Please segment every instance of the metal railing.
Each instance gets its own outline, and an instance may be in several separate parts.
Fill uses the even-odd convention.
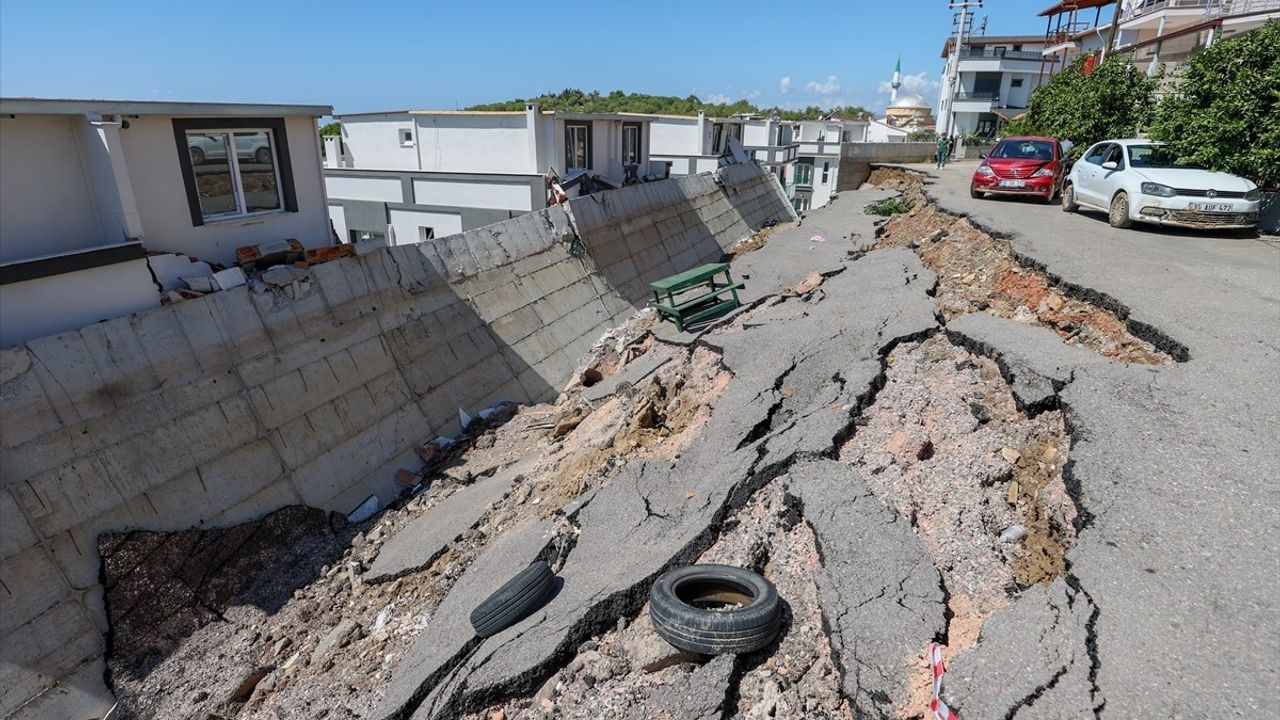
[[[996,52],[989,48],[969,48],[961,55],[961,59],[997,59],[1020,60],[1033,60],[1039,62],[1042,58],[1042,53],[1039,51],[1016,51],[1008,50],[1001,53]]]
[[[1165,9],[1203,9],[1205,20],[1226,16],[1230,16],[1270,10],[1280,10],[1280,0],[1140,0],[1122,14],[1122,22]]]
[[[999,93],[989,92],[975,92],[957,91],[953,99],[960,101],[968,100],[975,101],[990,101],[997,104],[999,100]]]

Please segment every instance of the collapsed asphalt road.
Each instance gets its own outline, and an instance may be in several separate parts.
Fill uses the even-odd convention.
[[[345,560],[294,599],[336,595],[334,608],[359,604],[363,614],[315,627],[288,626],[242,639],[254,652],[266,641],[278,657],[294,654],[225,716],[272,717],[272,713],[387,718],[600,716],[755,717],[795,705],[761,696],[759,677],[785,665],[782,658],[740,657],[670,667],[643,683],[641,663],[611,671],[621,705],[586,706],[598,677],[555,698],[560,683],[582,683],[583,666],[644,617],[649,583],[666,568],[704,558],[753,519],[762,498],[795,512],[819,558],[809,592],[820,606],[821,628],[801,631],[839,673],[838,684],[845,699],[823,705],[822,717],[924,717],[929,673],[922,659],[930,640],[950,645],[946,701],[966,717],[1258,717],[1279,688],[1257,637],[1275,637],[1277,497],[1267,480],[1277,476],[1277,251],[1254,240],[1124,236],[1053,208],[1010,202],[968,203],[961,173],[947,170],[927,191],[952,213],[976,209],[980,226],[1008,238],[1018,263],[1044,265],[1052,291],[1071,303],[1097,303],[1115,324],[1167,342],[1179,361],[1129,365],[1107,356],[1109,345],[1077,347],[1028,308],[1001,318],[969,300],[946,309],[919,242],[881,250],[862,206],[885,192],[851,192],[733,262],[750,306],[695,337],[660,325],[645,351],[601,387],[690,345],[710,378],[732,373],[723,390],[708,394],[709,417],[677,452],[609,458],[600,478],[564,496],[519,482],[530,457],[460,468],[470,484],[414,517],[370,530],[359,559]],[[477,602],[536,558],[552,563],[563,583],[547,606],[493,638],[476,639],[467,617]],[[1014,511],[1047,522],[1055,555],[1034,575],[1018,570],[1026,549],[999,545]],[[444,595],[421,615],[401,610],[408,652],[394,653],[367,625],[416,593]],[[965,617],[965,546],[978,549],[1000,586],[981,611]],[[918,395],[893,386],[926,376],[917,356],[926,350],[963,382]],[[373,656],[376,683],[327,674],[335,654]],[[917,517],[939,468],[954,484]],[[445,510],[478,519],[461,534],[436,520]],[[597,408],[568,430],[568,441],[600,425]],[[1046,480],[1045,488],[1016,491],[1023,472]],[[967,415],[961,424],[945,422],[950,402]],[[971,511],[946,534],[936,524]],[[1034,445],[1001,447],[1014,436]],[[899,444],[893,423],[910,430]],[[876,455],[901,455],[899,466]]]
[[[1267,717],[1280,685],[1270,648],[1280,629],[1280,565],[1275,540],[1280,522],[1280,446],[1275,435],[1280,411],[1280,252],[1272,245],[1247,237],[1110,228],[1100,216],[1064,214],[1058,208],[1013,201],[974,201],[966,195],[970,165],[944,170],[926,190],[944,211],[966,215],[986,230],[1010,237],[1015,253],[1044,267],[1053,276],[1121,302],[1134,320],[1155,328],[1188,348],[1187,361],[1158,367],[1124,366],[1064,345],[1049,331],[972,314],[947,324],[949,335],[1001,361],[1011,372],[1050,378],[1074,436],[1071,475],[1081,513],[1079,536],[1065,580],[1027,594],[986,625],[976,649],[954,660],[944,690],[948,700],[972,717]]]

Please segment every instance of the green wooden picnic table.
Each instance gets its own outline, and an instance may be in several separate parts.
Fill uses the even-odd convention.
[[[654,298],[647,304],[658,311],[661,316],[673,320],[678,330],[683,331],[687,325],[737,307],[741,304],[736,290],[746,287],[741,283],[736,283],[732,280],[729,263],[709,263],[694,268],[649,284]],[[723,293],[729,293],[731,297],[721,298]],[[723,281],[716,281],[719,275],[723,275]],[[692,293],[698,293],[689,297],[681,297]]]

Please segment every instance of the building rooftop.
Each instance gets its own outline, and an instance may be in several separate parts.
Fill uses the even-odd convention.
[[[983,46],[1003,44],[1043,44],[1045,39],[1043,35],[1007,35],[1003,36],[991,35],[983,36],[971,35],[964,40],[965,45],[974,46]],[[941,56],[945,58],[950,52],[955,40],[954,35],[948,37],[945,41]]]
[[[1040,17],[1051,16],[1076,10],[1080,10],[1101,7],[1113,4],[1117,0],[1062,0],[1036,14]]]
[[[16,97],[0,98],[0,114],[97,114],[143,116],[295,116],[318,117],[332,114],[332,105],[316,105],[160,101]]]

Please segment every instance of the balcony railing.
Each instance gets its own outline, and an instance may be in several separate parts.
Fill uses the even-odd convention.
[[[1138,0],[1122,14],[1122,22],[1165,9],[1203,9],[1205,19],[1271,10],[1280,10],[1280,0]]]
[[[960,91],[955,94],[955,100],[960,101],[990,101],[994,104],[999,103],[999,93],[987,92],[970,92]]]
[[[1042,58],[1042,53],[1039,51],[1005,51],[1001,53],[993,51],[991,48],[968,48],[961,56],[962,59],[997,59],[1020,60],[1033,60],[1039,62]]]

